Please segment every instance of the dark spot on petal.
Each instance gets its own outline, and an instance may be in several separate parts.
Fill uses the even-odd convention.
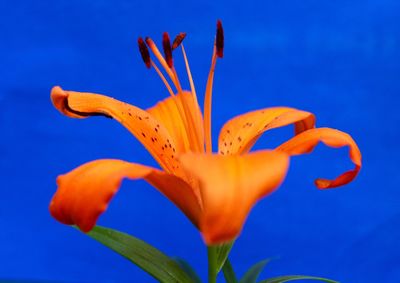
[[[254,124],[250,123],[251,122],[245,122],[247,123],[243,125],[243,128],[250,127]]]

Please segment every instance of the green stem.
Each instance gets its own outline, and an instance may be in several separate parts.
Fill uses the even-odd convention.
[[[217,271],[217,254],[216,252],[217,250],[215,246],[208,246],[208,273],[209,283],[216,283]]]

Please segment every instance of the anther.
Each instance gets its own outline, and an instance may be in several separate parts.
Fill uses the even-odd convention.
[[[173,50],[180,46],[180,45],[186,36],[186,33],[182,32],[178,34],[175,38],[172,45],[172,50]]]
[[[169,67],[171,68],[173,67],[172,50],[169,36],[167,32],[164,32],[163,34],[163,38],[162,42],[165,58],[166,61]]]
[[[220,58],[224,57],[223,56],[224,40],[224,33],[221,20],[218,20],[217,23],[216,40],[216,55]]]
[[[152,46],[154,44],[151,38],[149,37],[145,37],[145,41],[147,45],[151,48],[151,44]]]
[[[143,60],[147,68],[151,68],[151,63],[150,54],[148,49],[144,41],[140,36],[138,39],[138,44],[140,53]]]

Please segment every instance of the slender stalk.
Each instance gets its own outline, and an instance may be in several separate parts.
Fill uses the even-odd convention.
[[[214,74],[217,57],[216,52],[216,48],[214,47],[211,65],[207,81],[205,94],[204,101],[204,131],[205,135],[206,153],[212,153],[212,142],[211,123],[212,93]]]
[[[236,277],[235,273],[231,264],[228,258],[227,258],[222,268],[222,269],[224,276],[226,282],[234,283],[238,283],[238,281]]]
[[[217,271],[217,250],[215,246],[208,246],[208,282],[211,283],[216,283]]]

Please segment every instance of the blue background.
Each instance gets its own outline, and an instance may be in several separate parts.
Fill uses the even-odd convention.
[[[43,280],[66,282],[152,282],[150,277],[118,255],[70,227],[59,224],[48,214],[48,204],[56,188],[55,177],[85,162],[100,158],[117,158],[154,165],[152,158],[130,134],[113,120],[98,118],[75,120],[60,115],[51,105],[49,95],[52,86],[59,85],[66,89],[103,93],[144,108],[169,95],[153,70],[146,70],[137,51],[136,37],[149,35],[159,42],[163,31],[168,31],[172,36],[182,31],[189,33],[185,43],[198,92],[203,93],[210,62],[216,19],[222,18],[225,30],[225,57],[217,63],[214,92],[213,135],[216,141],[219,128],[232,116],[254,109],[285,104],[316,113],[318,126],[329,126],[351,133],[363,152],[363,168],[358,178],[348,186],[331,191],[318,191],[313,185],[313,178],[331,177],[351,167],[345,149],[329,149],[320,145],[312,155],[293,158],[287,178],[281,188],[254,208],[231,255],[234,267],[240,275],[252,264],[267,257],[276,258],[266,267],[263,277],[285,274],[305,274],[325,276],[345,282],[395,282],[400,280],[400,201],[398,163],[400,68],[400,1],[394,0],[333,1],[310,0],[286,1],[167,1],[163,2],[86,0],[50,1],[1,1],[0,5],[0,175],[0,278]],[[178,210],[155,190],[143,182],[126,182],[99,223],[128,232],[147,241],[168,254],[186,258],[206,278],[206,252],[198,232]],[[272,147],[290,137],[292,128],[270,131],[257,143],[256,148]],[[182,81],[185,76],[181,56],[175,59]]]

